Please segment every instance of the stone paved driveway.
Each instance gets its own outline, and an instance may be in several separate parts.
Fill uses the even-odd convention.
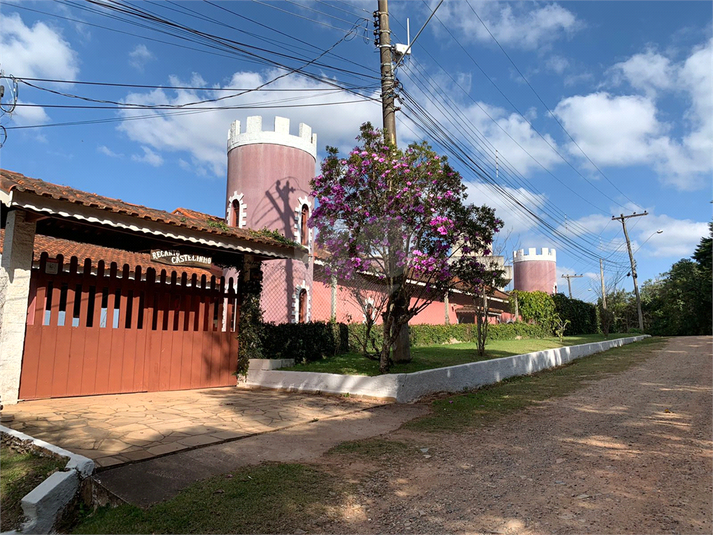
[[[101,468],[133,461],[137,461],[198,446],[217,443],[362,410],[384,403],[372,400],[278,392],[265,390],[247,390],[227,387],[197,390],[97,396],[30,401],[7,407],[4,412],[14,416],[14,420],[4,425],[93,459]]]

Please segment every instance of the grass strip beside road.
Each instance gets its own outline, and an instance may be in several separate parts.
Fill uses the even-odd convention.
[[[271,463],[254,467],[242,468],[229,474],[213,477],[196,483],[174,498],[145,510],[131,505],[123,505],[116,508],[101,508],[87,517],[74,529],[73,533],[103,534],[188,533],[293,533],[299,529],[306,531],[313,528],[312,523],[336,514],[348,491],[348,484],[322,471],[304,465]]]
[[[31,453],[20,453],[3,442],[0,448],[0,508],[1,512],[0,531],[4,532],[19,528],[24,516],[21,505],[22,498],[36,487],[54,471],[62,470],[67,464],[67,458],[44,457]]]
[[[665,344],[666,339],[654,337],[579,359],[558,368],[539,372],[533,375],[516,377],[463,394],[450,395],[432,401],[432,413],[428,415],[405,424],[404,428],[421,431],[434,432],[458,431],[491,423],[502,416],[551,398],[567,395],[589,382],[602,379],[611,375],[622,372],[646,360]]]
[[[626,334],[615,334],[606,338],[600,335],[565,336],[562,343],[557,337],[539,339],[503,340],[489,341],[486,347],[486,356],[477,356],[477,343],[461,343],[411,348],[412,361],[405,364],[397,364],[392,367],[390,373],[408,373],[516,355],[549,349],[595,342],[630,336]],[[379,375],[379,366],[378,361],[368,359],[357,353],[346,353],[317,361],[281,369],[294,371],[374,376]]]

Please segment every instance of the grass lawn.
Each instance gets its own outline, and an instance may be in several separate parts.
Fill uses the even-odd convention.
[[[2,512],[0,522],[0,531],[4,532],[19,528],[23,515],[21,504],[21,499],[38,485],[55,470],[62,470],[67,463],[67,458],[59,459],[51,457],[43,457],[30,453],[25,454],[19,453],[3,443],[0,447],[0,508]]]
[[[541,339],[499,340],[488,342],[484,359],[477,356],[477,343],[465,343],[419,347],[412,348],[412,362],[405,364],[394,365],[389,373],[407,373],[515,355],[548,349],[601,341],[606,339],[601,335],[565,336],[562,344],[557,337]],[[379,375],[378,362],[370,360],[357,353],[346,353],[318,361],[296,365],[283,370],[374,376]],[[608,339],[630,336],[626,334],[612,334]]]

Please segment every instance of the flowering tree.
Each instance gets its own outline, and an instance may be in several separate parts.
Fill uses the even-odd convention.
[[[410,145],[404,152],[384,142],[381,132],[367,123],[361,127],[358,146],[345,157],[340,159],[337,149],[329,147],[319,175],[312,180],[313,194],[318,204],[309,222],[317,231],[317,242],[331,254],[326,270],[343,282],[352,281],[361,274],[373,275],[382,285],[387,298],[381,314],[384,330],[383,342],[379,353],[380,371],[386,373],[392,364],[391,351],[403,326],[436,298],[441,297],[452,283],[451,255],[462,249],[479,250],[487,248],[501,223],[495,218],[493,209],[484,207],[465,206],[465,188],[459,175],[425,143]]]

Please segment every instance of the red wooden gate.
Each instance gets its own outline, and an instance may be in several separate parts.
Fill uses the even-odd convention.
[[[31,296],[20,386],[20,399],[29,399],[100,394],[174,390],[234,385],[238,351],[237,330],[239,312],[234,281],[203,276],[160,272],[150,268],[143,274],[140,266],[132,270],[126,264],[120,272],[114,262],[106,272],[103,260],[94,267],[88,258],[81,269],[75,256],[68,265],[63,265],[63,256],[58,256],[58,265],[48,267],[47,254],[43,253],[38,267],[32,269]]]

